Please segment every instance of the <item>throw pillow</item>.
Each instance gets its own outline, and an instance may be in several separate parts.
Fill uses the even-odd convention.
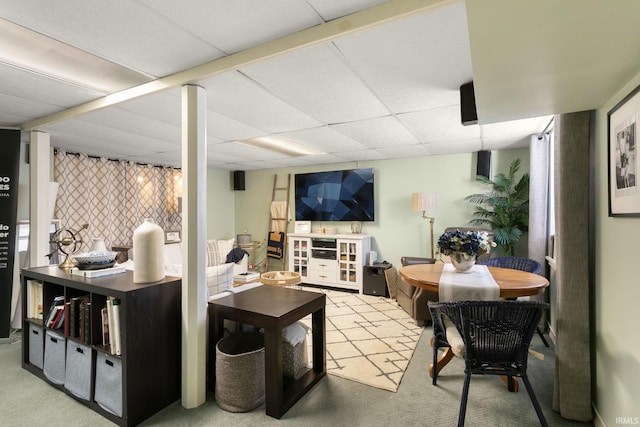
[[[207,240],[206,243],[207,263],[207,267],[216,266],[222,264],[226,259],[226,254],[224,259],[222,258],[218,248],[217,240]]]
[[[303,342],[307,333],[308,326],[303,323],[298,321],[282,329],[282,340],[294,346]]]
[[[232,251],[234,247],[235,239],[229,239],[227,240],[217,240],[218,249],[221,259],[220,263],[225,263],[226,261],[227,255]]]
[[[207,298],[210,296],[232,288],[233,281],[234,263],[228,263],[217,266],[207,268],[207,284],[208,294]]]

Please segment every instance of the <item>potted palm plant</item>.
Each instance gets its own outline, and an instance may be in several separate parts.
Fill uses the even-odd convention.
[[[494,233],[494,240],[499,248],[500,246],[506,255],[513,256],[516,243],[524,233],[528,231],[529,209],[529,174],[525,173],[516,183],[516,174],[520,167],[520,159],[516,159],[511,163],[508,175],[501,173],[497,174],[493,180],[483,176],[477,176],[477,180],[491,187],[491,191],[481,194],[471,194],[464,199],[477,205],[473,214],[474,218],[469,222],[473,225],[490,226]]]

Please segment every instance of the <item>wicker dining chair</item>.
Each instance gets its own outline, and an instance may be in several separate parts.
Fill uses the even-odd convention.
[[[503,268],[514,269],[540,275],[542,271],[542,266],[538,261],[531,259],[522,257],[510,256],[500,256],[502,257],[497,257],[478,262],[478,264]],[[540,327],[537,327],[536,330],[545,347],[550,347]]]
[[[538,261],[531,259],[522,257],[510,256],[502,256],[487,259],[482,261],[478,261],[478,264],[497,267],[506,268],[529,272],[536,274],[540,274],[542,270],[542,265]]]
[[[520,377],[524,383],[542,427],[548,425],[528,378],[527,373],[528,349],[537,325],[548,304],[539,302],[498,300],[500,301],[469,301],[428,303],[435,324],[437,318],[441,325],[444,316],[448,317],[460,334],[464,343],[465,376],[457,426],[464,426],[471,374],[507,376],[510,382],[512,377]]]

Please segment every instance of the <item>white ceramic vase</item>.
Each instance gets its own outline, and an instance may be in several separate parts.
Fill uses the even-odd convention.
[[[457,272],[461,273],[465,273],[469,271],[475,265],[476,261],[476,256],[469,256],[466,259],[463,253],[452,253],[450,256],[453,265]]]
[[[165,277],[164,268],[164,258],[163,254],[164,236],[163,229],[158,225],[154,223],[151,219],[147,218],[133,233],[133,256],[134,264],[133,279],[134,283],[146,283],[155,282],[161,280]]]
[[[90,252],[102,252],[107,251],[107,249],[104,240],[101,238],[92,238],[92,243],[90,247]]]

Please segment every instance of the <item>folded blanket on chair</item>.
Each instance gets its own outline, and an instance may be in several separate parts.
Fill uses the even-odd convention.
[[[245,255],[249,256],[248,255],[248,252],[243,249],[239,248],[233,248],[228,254],[226,258],[226,262],[229,263],[231,262],[236,263],[242,260]]]

